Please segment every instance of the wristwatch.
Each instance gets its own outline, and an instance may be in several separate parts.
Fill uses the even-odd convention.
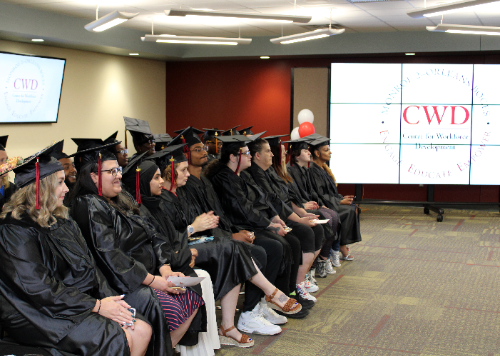
[[[193,226],[192,225],[188,225],[187,228],[188,234],[190,235],[194,233],[195,231]]]

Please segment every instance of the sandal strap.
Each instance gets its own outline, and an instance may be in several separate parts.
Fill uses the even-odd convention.
[[[248,335],[244,334],[243,333],[239,342],[240,343],[248,343],[250,339]]]
[[[282,309],[284,312],[288,312],[294,310],[298,305],[296,300],[292,298],[290,298],[285,304]],[[292,306],[296,305],[295,306],[295,307]]]
[[[224,329],[221,323],[220,327],[222,334],[222,336],[226,336],[226,333],[234,329],[235,327],[234,325],[228,328],[229,329]]]
[[[274,292],[269,296],[266,295],[266,301],[268,302],[272,301],[272,300],[275,296],[279,290],[278,288],[275,288]]]

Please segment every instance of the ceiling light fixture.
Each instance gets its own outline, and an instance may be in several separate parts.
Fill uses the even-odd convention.
[[[270,57],[268,56],[260,56],[260,59],[270,59]]]
[[[313,31],[286,36],[271,39],[270,41],[274,44],[288,44],[305,41],[318,39],[328,37],[334,35],[342,34],[346,29],[338,29],[326,28],[324,29],[320,29]]]
[[[466,25],[446,24],[439,24],[436,26],[426,26],[427,30],[433,32],[440,32],[453,33],[464,34],[487,35],[495,35],[500,36],[500,27],[486,26],[470,26]]]
[[[137,56],[140,54],[138,53],[129,53],[130,56]]]
[[[86,25],[85,24],[85,29],[92,32],[101,32],[115,26],[127,21],[133,18],[140,13],[130,13],[115,11],[104,16],[98,19],[98,11],[99,7],[97,5],[96,12],[96,20]]]
[[[175,9],[170,10],[165,10],[165,14],[168,16],[198,16],[221,17],[226,17],[246,19],[255,20],[263,20],[293,23],[309,23],[313,16],[303,16],[283,15],[271,14],[273,15],[257,14],[233,13],[210,11],[189,10]]]
[[[44,42],[44,39],[32,39],[32,42]]]
[[[251,43],[252,39],[250,38],[237,38],[215,37],[191,36],[185,36],[167,35],[146,35],[140,39],[146,42],[168,43],[175,44],[194,44],[217,45],[237,45],[242,44],[247,45]]]
[[[414,53],[405,53],[405,55],[409,56],[413,56],[416,54]]]
[[[414,10],[407,12],[407,15],[413,18],[419,18],[436,16],[440,16],[447,13],[450,13],[459,11],[473,7],[491,3],[499,1],[500,0],[467,0],[463,1],[453,2],[445,4],[428,7],[421,9]]]

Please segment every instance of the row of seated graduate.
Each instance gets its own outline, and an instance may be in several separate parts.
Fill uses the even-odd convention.
[[[172,139],[167,134],[153,135],[146,121],[125,118],[126,128],[132,135],[137,154],[129,158],[127,149],[116,138],[117,132],[106,140],[74,139],[79,149],[69,157],[63,151],[62,140],[24,159],[6,156],[7,135],[0,139],[2,213],[0,217],[0,321],[8,337],[5,346],[10,350],[27,346],[54,355],[171,355],[175,346],[183,355],[211,355],[222,345],[250,347],[255,343],[247,334],[276,335],[289,318],[306,318],[317,301],[313,294],[319,289],[314,278],[334,274],[341,260],[352,260],[348,246],[361,240],[357,207],[353,203],[353,197],[339,195],[333,175],[326,163],[330,161],[329,139],[316,134],[288,142],[289,163],[281,137],[251,133],[251,127],[239,132],[234,128],[224,133],[216,129],[201,131],[188,126]],[[201,284],[179,289],[169,277],[204,277]],[[246,287],[242,310],[235,328],[235,310],[242,285]],[[220,301],[222,318],[218,330],[215,315],[215,301]],[[15,172],[14,184],[7,181],[10,170]]]

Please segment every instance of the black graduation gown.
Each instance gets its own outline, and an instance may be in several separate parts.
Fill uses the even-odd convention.
[[[257,273],[251,257],[251,252],[249,247],[245,243],[224,237],[219,236],[215,236],[213,241],[191,246],[198,251],[198,256],[195,263],[199,267],[205,270],[210,274],[213,284],[215,300],[219,300],[236,286],[243,283]],[[187,230],[187,226],[193,221],[188,222],[181,203],[176,195],[166,190],[162,190],[160,208],[164,213],[166,218],[170,220],[178,231],[183,233]],[[182,241],[178,241],[174,247],[187,244],[187,235],[183,235],[186,236]],[[205,231],[196,235],[207,235]]]
[[[341,224],[341,228],[340,232],[341,238],[341,245],[345,245],[355,243],[361,241],[359,218],[356,212],[357,207],[354,204],[350,205],[343,205],[339,203],[344,197],[340,194],[339,194],[335,183],[328,173],[321,168],[316,163],[312,162],[309,169],[310,173],[312,186],[326,207],[338,213]]]
[[[164,219],[160,222],[156,219],[154,217],[150,210],[151,209],[155,208],[150,205],[150,209],[146,207],[143,199],[143,203],[140,207],[141,215],[146,218],[154,226],[155,230],[165,237],[167,243],[163,245],[163,248],[170,252],[169,261],[172,271],[176,272],[180,272],[187,276],[198,277],[196,273],[189,265],[191,261],[191,252],[187,245],[177,250],[172,249],[169,237],[171,235],[176,236],[175,240],[178,239],[177,235],[179,234],[172,225],[168,219]],[[198,344],[198,332],[206,332],[207,321],[207,317],[205,305],[202,305],[195,316],[190,325],[187,332],[179,342],[179,344],[186,346],[192,346]],[[202,296],[201,284],[196,285],[188,288],[200,296]],[[159,210],[159,203],[157,207]],[[158,204],[160,199],[158,198]]]
[[[10,182],[9,183],[9,187],[5,189],[4,190],[4,195],[0,194],[0,212],[2,209],[4,204],[9,200],[12,195],[17,189],[16,185],[14,183]]]
[[[13,219],[10,215],[0,223],[0,258],[2,265],[0,272],[0,318],[2,325],[13,339],[24,344],[48,348],[53,355],[69,354],[69,352],[80,355],[131,355],[125,334],[118,323],[92,312],[97,299],[120,294],[111,288],[99,269],[95,267],[95,262],[75,222],[70,219],[57,219],[57,223],[48,228],[42,228],[25,214],[21,220]]]
[[[287,166],[287,170],[289,174],[292,178],[295,184],[297,185],[298,191],[301,196],[306,202],[311,201],[317,202],[319,206],[326,206],[316,192],[313,187],[310,175],[308,168],[301,167],[297,164],[291,165],[288,162]]]
[[[126,294],[125,300],[136,308],[152,324],[153,334],[147,355],[158,356],[172,355],[173,352],[169,333],[167,320],[154,290],[142,284],[148,273],[157,274],[160,267],[170,261],[170,250],[164,247],[168,242],[157,233],[152,226],[139,215],[126,215],[111,206],[104,198],[94,194],[88,194],[77,197],[73,202],[71,214],[80,227],[90,249],[94,255],[97,264],[113,288],[121,294]]]

